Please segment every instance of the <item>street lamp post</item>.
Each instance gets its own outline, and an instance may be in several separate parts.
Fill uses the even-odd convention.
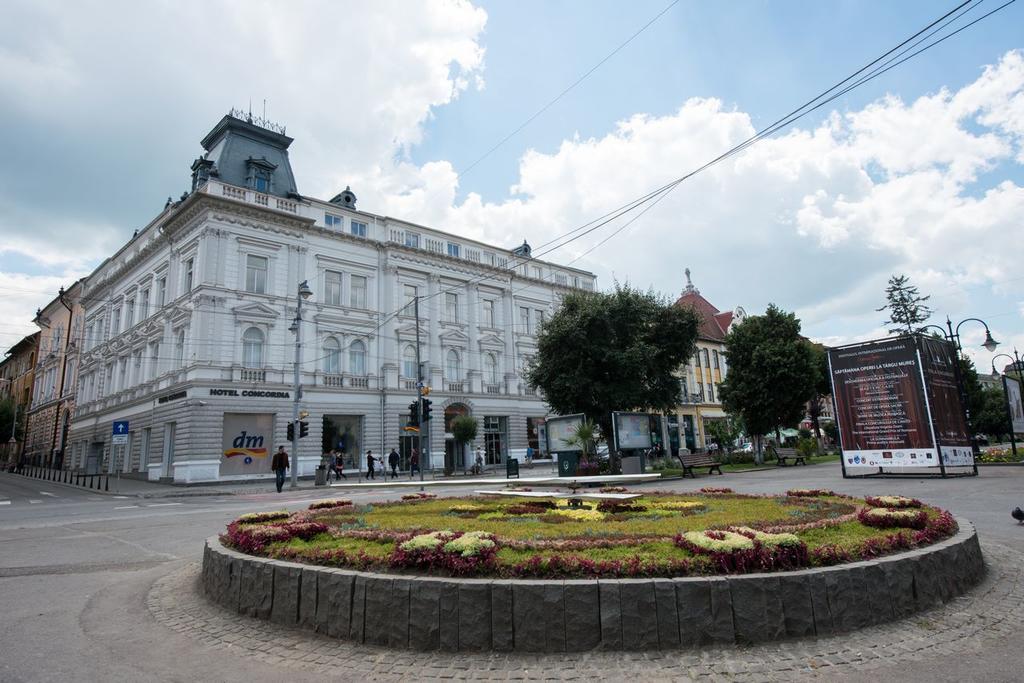
[[[965,414],[969,440],[975,456],[980,450],[976,442],[971,421],[970,409],[960,366],[960,358],[963,354],[960,336],[960,327],[965,323],[971,321],[983,324],[986,335],[982,347],[991,352],[998,346],[998,342],[992,337],[989,327],[985,321],[977,318],[965,318],[954,327],[951,320],[947,315],[946,328],[935,325],[928,325],[921,329],[933,328],[938,329],[947,341],[953,344],[956,351],[956,363],[953,365],[961,401]],[[977,473],[977,465],[975,465],[975,473]]]
[[[289,329],[295,333],[295,342],[293,388],[292,439],[292,459],[290,464],[291,478],[290,488],[297,488],[298,451],[299,427],[299,417],[301,394],[300,366],[301,360],[301,310],[303,301],[314,294],[305,279],[298,285],[296,303],[296,315]]]
[[[999,374],[995,367],[995,359],[1002,357],[1008,358],[1013,362],[1013,366],[1016,371],[1018,376],[1019,388],[1024,391],[1024,368],[1022,368],[1022,360],[1015,347],[1012,356],[1006,353],[1002,353],[993,357],[992,362],[992,374],[994,378],[998,378]],[[1006,402],[1007,415],[1012,453],[1016,459],[1017,449],[1015,433],[1013,422],[1013,415],[1008,388],[1004,378],[1003,385]]]

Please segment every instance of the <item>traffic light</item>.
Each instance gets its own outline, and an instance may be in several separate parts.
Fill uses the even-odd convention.
[[[409,406],[409,417],[408,424],[411,426],[419,426],[418,401],[413,401]]]
[[[294,441],[294,422],[289,422],[287,426],[287,441]]]
[[[426,421],[431,419],[431,401],[424,398],[422,401],[422,413],[421,420],[425,422]]]
[[[308,436],[309,430],[309,426],[308,422],[304,421],[300,421],[299,424],[300,427],[299,438],[303,438]]]

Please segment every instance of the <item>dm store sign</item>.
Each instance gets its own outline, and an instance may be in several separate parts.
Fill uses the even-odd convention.
[[[270,472],[270,447],[273,434],[274,414],[267,414],[224,413],[222,453],[220,468],[220,475],[262,474]]]

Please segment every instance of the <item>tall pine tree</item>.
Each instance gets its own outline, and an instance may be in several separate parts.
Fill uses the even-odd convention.
[[[876,310],[880,312],[888,310],[890,318],[882,324],[893,325],[889,329],[889,333],[896,335],[921,331],[934,311],[925,304],[931,296],[921,296],[916,286],[911,285],[908,277],[904,275],[892,275],[885,290],[887,301],[886,305]]]

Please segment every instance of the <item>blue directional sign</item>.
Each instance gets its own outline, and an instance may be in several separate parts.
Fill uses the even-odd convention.
[[[123,445],[128,443],[129,433],[129,421],[125,420],[126,421],[114,421],[112,428],[112,439],[111,443],[116,445],[119,444]]]

